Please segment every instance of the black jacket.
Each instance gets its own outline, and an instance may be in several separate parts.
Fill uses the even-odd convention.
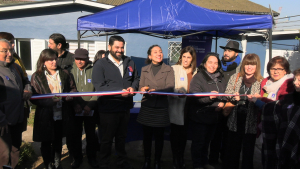
[[[108,57],[108,51],[105,57],[97,61],[93,67],[92,78],[92,82],[97,92],[98,91],[120,91],[129,87],[131,87],[135,90],[138,90],[139,82],[139,78],[138,73],[136,69],[135,63],[127,56],[123,56],[123,68],[124,74],[123,79],[119,70],[115,65]],[[97,99],[99,112],[110,112],[127,111],[133,107],[133,97],[123,97],[120,95],[116,95],[112,96],[102,96]]]
[[[224,101],[221,99],[224,97],[218,97],[217,99],[211,100],[208,95],[207,97],[190,97],[188,98],[190,102],[189,117],[192,121],[199,123],[210,124],[214,124],[218,122],[219,114],[222,112],[216,112],[215,109],[218,105],[220,101]],[[226,83],[224,78],[222,74],[218,77],[218,79],[217,83],[213,81],[211,77],[202,69],[200,69],[198,73],[193,77],[190,84],[190,88],[189,92],[192,93],[209,92],[213,91],[217,91],[220,93],[224,93],[226,88]]]
[[[72,56],[75,54],[68,52],[70,51],[65,51],[63,55],[59,57],[58,56],[57,65],[58,66],[63,69],[67,69],[70,73],[70,70],[73,64],[74,60],[74,58]]]
[[[33,141],[49,141],[54,140],[54,132],[55,132],[54,128],[53,111],[53,107],[56,103],[53,102],[52,97],[47,99],[39,99],[31,100],[31,102],[37,106],[35,113],[33,133]],[[47,79],[44,72],[40,73],[35,72],[31,78],[31,82],[33,94],[47,94],[52,93],[48,85]],[[73,108],[74,106],[72,101],[65,101],[63,98],[62,109],[62,118],[64,126],[63,125],[64,134],[72,130],[72,129],[66,127],[72,126],[70,124],[71,120],[69,119],[73,118],[74,114]],[[59,69],[59,74],[61,81],[62,88],[62,92],[66,93],[69,92],[77,92],[75,84],[72,77],[69,74],[67,70],[63,70]]]

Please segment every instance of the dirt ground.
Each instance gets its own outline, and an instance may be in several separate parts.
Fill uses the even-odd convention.
[[[132,142],[126,143],[126,148],[128,155],[128,159],[132,166],[136,169],[141,168],[144,160],[143,154],[142,141],[134,141]],[[27,132],[23,132],[23,141],[31,143],[37,156],[35,161],[32,165],[31,169],[44,169],[43,160],[40,151],[40,142],[32,142],[32,136],[33,128],[29,126]],[[162,156],[162,169],[172,169],[172,155],[169,141],[165,141],[164,148]],[[71,169],[71,160],[69,157],[68,150],[65,143],[65,139],[63,139],[62,161],[62,165],[64,169]],[[186,169],[192,169],[192,163],[190,149],[191,141],[188,141],[186,148],[185,157]],[[254,169],[262,169],[261,162],[260,157],[261,159],[260,151],[258,147],[258,141],[255,149],[254,160]],[[83,162],[80,167],[80,169],[92,169],[88,163],[87,158],[85,154],[85,135],[83,132],[83,142],[82,149],[84,156]],[[114,169],[116,168],[116,156],[113,149],[111,160],[111,168]],[[221,163],[214,166],[217,169],[221,169]],[[153,146],[152,152],[154,152],[154,144]]]

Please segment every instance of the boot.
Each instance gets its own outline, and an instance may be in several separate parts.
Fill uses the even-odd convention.
[[[41,154],[43,159],[45,168],[48,169],[52,169],[51,154],[49,151],[48,153],[46,148],[42,148],[41,146],[40,151],[41,149]]]
[[[178,163],[179,169],[185,169],[184,157],[183,154],[180,154],[178,157]]]
[[[61,163],[61,153],[59,153],[55,152],[54,155],[54,168],[57,169],[63,169]]]
[[[154,164],[155,168],[156,169],[161,169],[161,165],[160,160],[155,160]]]
[[[151,169],[151,158],[149,157],[145,157],[144,165],[143,165],[142,169]]]
[[[173,154],[173,169],[180,169],[179,164],[179,159],[177,155],[175,154]]]

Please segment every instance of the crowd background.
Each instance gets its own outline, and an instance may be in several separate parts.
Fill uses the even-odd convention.
[[[28,116],[28,101],[32,94],[37,94],[106,91],[125,91],[120,95],[94,97],[87,96],[62,98],[55,96],[53,98],[33,100],[30,102],[36,105],[33,135],[33,140],[41,143],[41,152],[46,169],[62,169],[61,160],[62,138],[66,136],[66,142],[72,161],[70,165],[73,168],[80,168],[83,158],[81,148],[81,140],[83,128],[87,136],[87,156],[89,165],[94,168],[109,169],[111,162],[111,151],[114,144],[117,157],[116,162],[117,168],[134,169],[128,160],[125,148],[125,142],[130,114],[130,110],[133,106],[134,91],[150,92],[154,91],[188,93],[210,92],[215,93],[225,93],[237,95],[232,97],[211,96],[199,97],[170,96],[143,94],[140,111],[136,121],[141,124],[143,129],[143,137],[144,163],[140,168],[147,169],[153,168],[162,169],[161,158],[164,148],[164,133],[166,127],[171,126],[170,139],[174,169],[186,169],[184,158],[188,130],[192,131],[191,157],[194,169],[214,169],[213,165],[220,162],[223,169],[253,169],[254,143],[258,141],[262,148],[261,159],[263,168],[288,168],[295,169],[300,167],[299,161],[300,151],[299,147],[300,139],[298,130],[300,78],[300,68],[291,74],[289,64],[284,57],[278,56],[271,59],[267,66],[268,78],[261,77],[261,66],[259,56],[254,53],[247,54],[244,58],[240,58],[239,42],[230,41],[224,46],[219,46],[225,50],[221,59],[217,53],[207,53],[200,65],[196,65],[196,53],[193,47],[189,46],[182,49],[178,62],[172,66],[166,65],[163,61],[163,55],[162,48],[158,45],[151,45],[147,52],[146,66],[142,68],[141,75],[138,75],[135,63],[128,57],[124,55],[125,40],[120,36],[111,36],[109,40],[108,51],[98,51],[93,62],[89,61],[87,49],[77,49],[74,54],[68,52],[68,43],[63,35],[55,33],[49,36],[49,48],[42,51],[37,63],[37,69],[29,81],[21,60],[13,50],[14,37],[11,33],[0,32],[0,75],[1,89],[0,116],[0,166],[9,165],[14,168],[18,161],[22,131],[26,130],[26,120]],[[155,142],[154,164],[151,159],[152,142],[153,138]],[[95,132],[96,125],[100,131],[100,145],[97,139]]]

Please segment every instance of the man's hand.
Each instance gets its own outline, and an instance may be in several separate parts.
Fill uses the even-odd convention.
[[[121,91],[128,92],[134,92],[134,89],[131,87],[126,88],[128,89],[124,89]],[[125,93],[121,95],[124,97],[132,96],[135,94],[133,93]]]
[[[60,100],[60,98],[56,96],[53,96],[52,99],[54,103],[61,101]]]
[[[187,93],[183,90],[178,90],[178,93],[186,94]],[[177,96],[180,98],[185,98],[187,96],[182,95],[184,96]]]
[[[23,100],[27,101],[28,100],[31,98],[32,94],[33,93],[26,90],[24,90],[23,96]]]
[[[85,106],[83,110],[84,110],[84,114],[83,112],[84,116],[88,116],[91,110],[91,108],[87,106]]]
[[[8,133],[8,125],[10,125],[10,123],[7,124],[7,125],[0,127],[0,135],[2,136],[6,133],[4,132]],[[5,132],[5,130],[6,130],[6,131]]]
[[[73,97],[69,96],[68,95],[65,99],[67,100],[65,101],[72,101],[73,99]]]
[[[80,105],[78,103],[74,108],[74,110],[76,114],[80,114],[82,111],[82,109]]]

